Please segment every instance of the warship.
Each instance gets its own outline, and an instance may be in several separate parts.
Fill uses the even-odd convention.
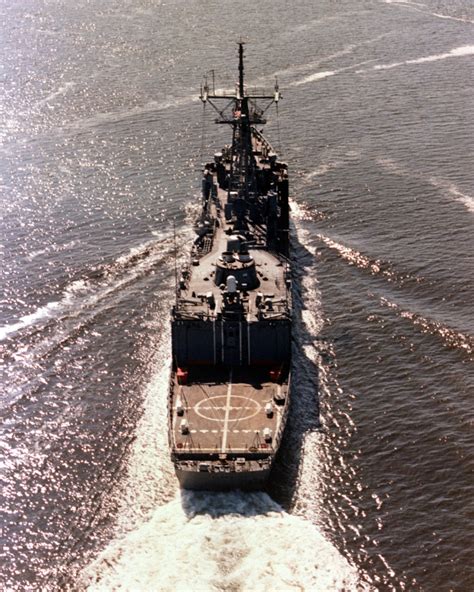
[[[231,143],[215,154],[212,161],[204,165],[198,218],[195,223],[196,238],[192,246],[190,260],[176,275],[176,300],[171,313],[172,363],[168,404],[168,429],[171,457],[181,488],[199,490],[264,489],[281,441],[289,409],[292,324],[291,275],[289,252],[289,190],[287,165],[278,160],[276,152],[261,131],[269,107],[278,103],[281,97],[276,79],[273,93],[249,93],[244,81],[244,42],[238,42],[239,77],[235,92],[218,92],[205,79],[199,99],[217,112],[216,123],[228,125],[232,131]]]

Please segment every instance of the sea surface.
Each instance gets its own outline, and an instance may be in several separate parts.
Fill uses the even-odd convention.
[[[2,68],[0,74],[1,268],[0,312],[1,382],[1,590],[37,590],[258,592],[405,591],[470,592],[474,589],[474,369],[474,3],[470,0],[260,0],[0,0]],[[201,165],[231,139],[197,99],[202,78],[214,68],[217,88],[233,88],[237,78],[237,40],[246,40],[246,75],[249,87],[272,88],[276,76],[284,97],[277,111],[269,111],[268,136],[290,166],[295,322],[292,412],[268,493],[180,493],[167,450],[166,401],[170,362],[169,312],[173,301],[174,267],[186,260],[193,237],[192,222],[199,200]]]

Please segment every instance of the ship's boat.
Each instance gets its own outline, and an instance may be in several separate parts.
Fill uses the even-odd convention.
[[[171,315],[172,351],[172,368],[168,407],[169,441],[172,460],[181,486],[187,489],[260,489],[264,487],[283,434],[289,406],[292,320],[291,277],[289,254],[289,217],[287,164],[279,161],[273,148],[259,129],[266,123],[265,111],[281,99],[277,82],[273,94],[249,94],[244,83],[244,46],[239,42],[239,80],[235,93],[217,93],[206,81],[201,90],[201,100],[215,109],[218,116],[216,123],[229,125],[232,131],[232,143],[215,154],[213,161],[204,166],[202,185],[202,207],[195,225],[197,236],[192,247],[190,261],[176,276],[176,301]]]

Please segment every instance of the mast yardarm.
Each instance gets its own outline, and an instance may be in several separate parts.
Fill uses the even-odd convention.
[[[257,126],[266,125],[265,113],[273,103],[277,104],[281,97],[277,80],[275,82],[274,93],[270,95],[264,94],[246,94],[244,74],[244,41],[238,43],[239,49],[239,79],[235,94],[223,93],[210,92],[207,78],[201,90],[200,100],[204,103],[209,103],[219,116],[216,120],[216,124],[227,124],[233,126],[232,147],[232,161],[231,182],[229,186],[229,191],[237,191],[240,198],[247,199],[255,187],[255,179],[254,160],[252,156],[252,131]],[[263,109],[257,104],[256,100],[267,101]],[[223,108],[218,107],[218,101],[227,101]]]

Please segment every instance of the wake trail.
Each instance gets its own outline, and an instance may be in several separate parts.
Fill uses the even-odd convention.
[[[295,339],[299,344],[296,349],[295,362],[298,372],[294,373],[294,387],[297,394],[292,401],[292,415],[289,422],[290,434],[286,436],[291,442],[288,446],[292,449],[299,443],[301,458],[296,488],[295,513],[309,519],[315,524],[336,533],[345,550],[344,556],[354,556],[344,545],[348,538],[358,537],[358,554],[367,554],[367,543],[377,544],[364,535],[357,499],[364,486],[356,469],[357,463],[349,462],[343,445],[356,436],[357,426],[352,417],[351,394],[344,391],[337,378],[337,361],[335,344],[324,337],[324,294],[320,290],[318,279],[318,246],[314,241],[314,231],[306,226],[307,217],[304,207],[291,200],[292,216],[297,231],[300,253],[292,244],[292,249],[296,254],[296,270],[300,276],[301,295],[294,299],[296,315],[295,322]],[[371,579],[363,569],[359,568],[357,585],[353,589],[362,591],[373,589],[370,584]],[[388,578],[395,578],[395,573],[384,556],[379,553],[378,557]],[[314,390],[317,398],[317,422],[311,423],[311,416],[314,405]],[[303,590],[317,590],[326,588],[307,588],[303,586]],[[363,260],[363,264],[370,266],[368,258]]]
[[[258,78],[248,86],[260,86],[274,81],[275,77],[283,78],[298,76],[318,68],[322,65],[342,57],[353,54],[357,49],[373,44],[391,34],[382,34],[358,43],[350,44],[339,50],[313,61],[280,69],[274,72],[270,75],[266,75]],[[344,68],[336,69],[328,69],[308,74],[301,79],[290,82],[285,85],[287,87],[292,87],[301,85],[314,80],[322,79],[359,66],[375,60],[366,60],[364,61]]]
[[[404,8],[421,13],[426,15],[431,16],[442,19],[451,20],[468,24],[474,24],[474,20],[469,19],[466,17],[456,17],[439,13],[429,11],[422,8],[428,9],[428,5],[423,3],[416,2],[412,2],[408,0],[381,0],[386,4],[399,7],[400,8]]]
[[[336,241],[322,234],[316,235],[327,247],[336,252],[339,256],[350,264],[359,268],[369,271],[371,275],[384,277],[390,282],[394,282],[401,286],[408,281],[411,281],[418,284],[423,282],[424,279],[413,274],[397,272],[390,263],[381,259],[370,257],[353,248]]]
[[[381,305],[393,310],[400,318],[405,319],[411,322],[413,326],[423,333],[427,333],[440,338],[444,346],[450,349],[454,349],[459,350],[471,357],[474,353],[474,339],[468,335],[455,330],[438,321],[429,318],[425,316],[406,309],[393,301],[381,296],[380,301]]]
[[[59,96],[63,96],[71,89],[76,86],[75,82],[70,81],[65,83],[64,86],[59,87],[56,91],[54,91],[44,98],[36,102],[33,108],[38,107],[49,106],[49,103]]]
[[[121,539],[113,541],[81,575],[90,592],[110,589],[173,591],[194,589],[210,591],[237,590],[241,592],[314,590],[335,591],[345,589],[357,589],[357,573],[312,524],[299,517],[288,514],[265,493],[209,493],[179,492],[172,501],[154,510],[140,526]]]
[[[381,297],[381,304],[397,312],[400,318],[406,319],[412,322],[413,326],[423,333],[428,333],[441,339],[444,346],[452,349],[456,349],[470,356],[474,353],[474,341],[469,335],[458,331],[437,320],[430,319],[428,316],[405,309],[389,299]],[[424,282],[423,278],[408,273],[404,274],[395,271],[391,265],[378,259],[371,258],[352,248],[335,241],[323,235],[318,235],[319,239],[329,248],[337,253],[339,257],[357,268],[368,271],[371,275],[381,277],[401,287],[408,281],[418,284]]]
[[[438,179],[432,176],[429,180],[433,187],[442,189],[447,191],[448,194],[454,197],[457,201],[465,206],[469,212],[474,213],[474,197],[462,192],[454,183],[447,181]]]
[[[122,255],[113,262],[94,269],[67,286],[57,300],[51,301],[30,314],[20,317],[17,321],[0,327],[0,341],[11,339],[24,330],[31,329],[31,335],[36,334],[47,328],[49,324],[76,318],[91,310],[97,313],[99,304],[149,272],[157,265],[170,256],[174,248],[172,237],[158,241],[150,241],[131,249],[128,254]]]
[[[369,69],[356,70],[356,74],[366,73],[372,71],[379,71],[388,70],[408,65],[415,65],[434,62],[449,59],[469,56],[474,54],[474,45],[467,45],[455,48],[445,53],[432,55],[388,64],[378,64]]]
[[[63,127],[63,130],[67,132],[80,133],[89,129],[93,129],[101,126],[112,125],[130,120],[138,117],[142,117],[157,112],[165,111],[174,108],[179,108],[196,102],[200,99],[194,95],[189,95],[173,99],[161,101],[150,101],[140,106],[120,110],[98,113],[91,117],[76,120]]]
[[[430,185],[436,189],[445,191],[447,194],[466,207],[469,212],[474,213],[474,197],[464,192],[452,181],[432,176],[428,177],[422,173],[412,171],[390,158],[377,158],[376,163],[381,167],[398,176],[410,179],[414,179]]]
[[[361,66],[377,61],[373,59],[366,60],[347,66],[335,69],[320,70],[307,75],[302,78],[293,81],[287,84],[288,87],[296,87],[326,79],[343,73],[350,72],[357,74],[363,74],[368,72],[389,70],[400,67],[410,65],[416,65],[440,61],[447,59],[466,57],[474,55],[474,45],[467,45],[454,48],[448,52],[440,54],[436,54],[408,60],[386,64],[376,64],[369,68],[355,69]],[[350,46],[350,51],[342,51],[329,57],[312,64],[308,64],[294,68],[289,71],[293,74],[316,67],[317,65],[327,61],[332,57],[333,58],[350,53],[358,46]],[[374,42],[372,40],[365,43]]]
[[[232,492],[216,493],[179,491],[167,447],[167,404],[170,351],[170,332],[168,328],[161,337],[157,357],[157,371],[147,390],[144,413],[138,425],[125,480],[118,495],[120,499],[114,539],[83,571],[80,577],[81,585],[91,591],[118,589],[129,590],[186,591],[191,589],[211,591],[236,590],[240,592],[316,590],[335,591],[362,589],[358,572],[324,536],[313,518],[309,519],[305,511],[306,500],[300,500],[299,509],[291,515],[265,493]],[[307,344],[300,333],[303,352],[315,359],[316,353],[311,343],[320,330],[321,317],[312,305],[318,297],[313,275],[304,272],[314,265],[314,258],[301,247],[296,254],[295,272],[303,278],[304,286],[296,299],[302,315],[298,330],[310,336]],[[300,394],[303,399],[313,398],[314,383],[308,383]]]

